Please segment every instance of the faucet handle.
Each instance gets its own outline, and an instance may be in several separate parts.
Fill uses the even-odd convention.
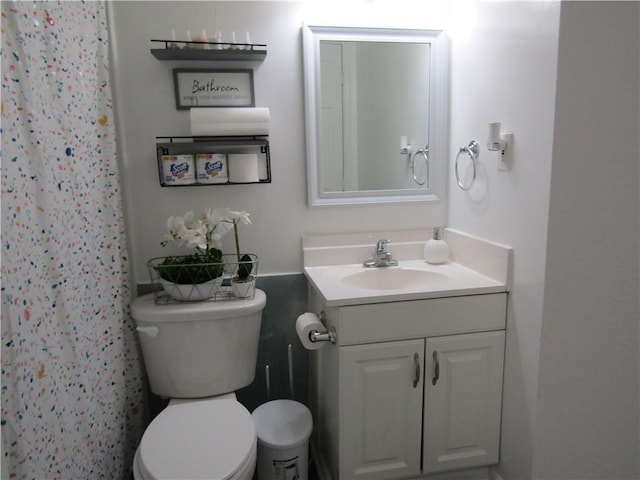
[[[386,252],[386,245],[390,243],[390,239],[381,239],[377,241],[376,248],[376,253],[382,253]]]
[[[391,242],[389,239],[381,239],[377,241],[376,246],[375,256],[368,259],[363,262],[363,266],[370,268],[371,267],[381,267],[396,266],[398,265],[398,261],[392,258],[392,254],[386,250],[386,246]]]

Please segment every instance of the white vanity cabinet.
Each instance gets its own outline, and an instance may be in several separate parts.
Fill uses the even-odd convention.
[[[314,443],[321,478],[346,479],[389,479],[422,478],[434,473],[494,464],[498,462],[506,309],[506,293],[498,293],[371,304],[327,307],[322,297],[313,287],[310,291],[311,305],[319,311],[325,311],[327,325],[336,329],[337,344],[325,346],[312,354],[312,408],[316,425]]]

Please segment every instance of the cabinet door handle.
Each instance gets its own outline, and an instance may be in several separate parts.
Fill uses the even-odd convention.
[[[413,382],[413,388],[416,388],[420,380],[421,373],[421,369],[419,355],[418,353],[414,353],[415,375]]]
[[[437,351],[433,351],[433,357],[435,364],[435,368],[434,375],[432,379],[432,385],[434,385],[435,386],[439,378],[440,368],[439,361],[437,353]]]

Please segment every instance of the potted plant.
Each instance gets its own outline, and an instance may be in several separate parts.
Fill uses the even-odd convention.
[[[165,246],[170,242],[196,249],[194,253],[187,255],[165,257],[153,259],[149,262],[149,266],[156,274],[165,291],[173,298],[180,301],[189,301],[202,300],[213,297],[220,290],[224,271],[223,255],[219,248],[222,235],[228,230],[226,217],[228,211],[217,209],[213,210],[207,209],[197,216],[191,211],[181,217],[169,217],[167,223],[168,231],[161,245]]]
[[[246,224],[251,224],[249,217],[249,213],[245,211],[229,211],[226,220],[229,223],[233,226],[235,240],[237,267],[234,274],[231,279],[231,285],[235,296],[241,298],[253,297],[255,290],[255,283],[256,275],[252,273],[257,265],[257,256],[249,254],[241,254],[239,242],[238,227],[239,223]]]

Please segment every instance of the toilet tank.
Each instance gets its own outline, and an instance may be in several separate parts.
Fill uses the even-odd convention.
[[[151,391],[157,395],[172,398],[196,398],[213,396],[235,391],[253,382],[255,372],[262,311],[266,303],[266,294],[257,288],[253,299],[160,304],[155,304],[153,294],[138,297],[131,303],[131,313],[136,325]]]

